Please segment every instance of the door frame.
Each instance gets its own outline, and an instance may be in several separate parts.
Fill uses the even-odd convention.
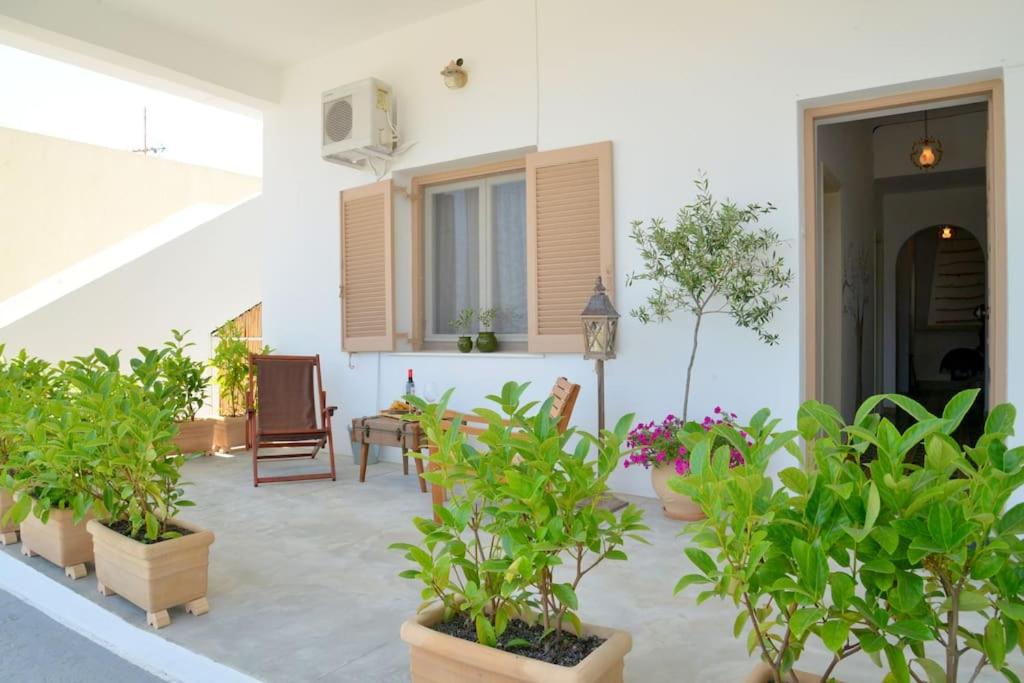
[[[987,336],[987,355],[988,375],[986,380],[987,408],[1007,401],[1007,282],[1005,178],[1005,145],[1003,81],[995,79],[868,98],[803,109],[803,154],[801,167],[803,191],[802,278],[802,400],[821,400],[823,372],[821,351],[823,341],[819,317],[819,236],[822,229],[818,213],[817,125],[830,119],[969,98],[984,98],[987,103],[988,123],[986,166],[988,263],[987,267],[989,312]]]

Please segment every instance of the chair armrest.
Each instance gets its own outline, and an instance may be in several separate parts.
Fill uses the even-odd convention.
[[[461,413],[458,411],[450,410],[446,410],[443,416],[444,420],[452,421],[456,418],[461,418],[463,423],[467,423],[488,424],[488,420],[481,416],[470,413]],[[506,419],[502,419],[502,424],[508,426],[510,422]]]
[[[336,406],[328,406],[325,408],[325,412],[332,416],[333,416],[338,409],[338,407]]]

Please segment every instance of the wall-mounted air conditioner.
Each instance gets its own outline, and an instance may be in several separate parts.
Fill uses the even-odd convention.
[[[391,160],[397,144],[397,117],[394,98],[390,86],[375,78],[369,78],[324,92],[322,96],[322,156],[324,160],[360,169],[372,170],[374,159]]]

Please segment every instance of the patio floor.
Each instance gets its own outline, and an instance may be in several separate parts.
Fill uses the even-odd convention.
[[[369,467],[366,483],[360,484],[350,458],[339,455],[339,480],[266,485],[253,489],[249,455],[237,452],[233,456],[201,458],[186,465],[185,479],[193,483],[190,495],[198,506],[187,511],[187,518],[213,530],[217,537],[211,549],[210,613],[199,618],[172,609],[172,624],[157,633],[166,639],[264,681],[407,682],[409,652],[398,636],[399,627],[419,602],[417,584],[396,577],[406,560],[386,546],[395,541],[417,539],[410,517],[429,513],[429,495],[420,493],[413,474],[403,478],[400,464],[383,463]],[[727,603],[714,601],[695,606],[696,586],[673,598],[671,591],[680,574],[693,570],[683,553],[678,524],[664,518],[654,499],[630,498],[647,510],[651,544],[626,546],[631,561],[602,564],[581,586],[584,620],[630,630],[635,644],[625,663],[627,681],[741,681],[751,668],[743,642],[731,638],[735,610]],[[144,613],[118,596],[104,598],[97,593],[93,575],[73,583],[42,558],[23,559],[16,545],[3,550],[141,628],[146,628]],[[841,665],[837,673],[848,683],[877,683],[882,674],[863,656]],[[828,658],[820,648],[806,653],[803,668],[822,670]],[[283,472],[324,466],[320,461],[268,465]],[[1024,667],[1018,652],[1010,666]],[[978,680],[997,681],[1003,677],[991,674]]]

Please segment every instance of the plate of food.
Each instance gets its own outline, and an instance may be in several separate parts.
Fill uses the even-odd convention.
[[[381,414],[386,415],[396,416],[413,414],[415,411],[414,407],[410,404],[401,400],[396,400],[391,403],[389,407],[381,411]]]

